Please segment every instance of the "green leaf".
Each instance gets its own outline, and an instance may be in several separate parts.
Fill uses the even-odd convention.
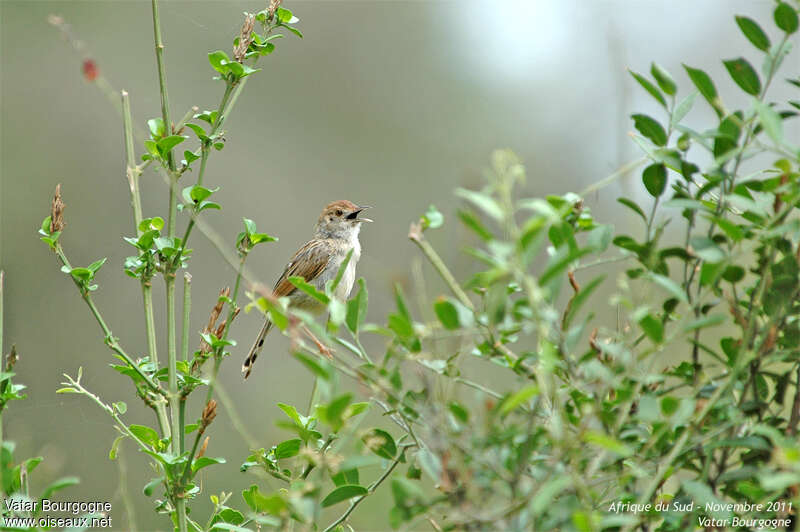
[[[726,256],[723,250],[709,237],[700,235],[697,235],[690,238],[690,243],[695,255],[699,257],[703,260],[712,263],[718,263],[725,259]]]
[[[666,188],[667,180],[667,174],[665,165],[662,163],[654,163],[645,168],[642,175],[642,179],[646,189],[652,196],[656,198],[663,194]]]
[[[209,530],[226,530],[232,532],[253,532],[250,528],[243,527],[232,523],[219,521],[215,523]],[[220,513],[220,515],[226,512],[234,511],[231,508],[227,508]]]
[[[470,202],[480,210],[492,218],[499,221],[503,219],[503,210],[491,196],[483,193],[461,188],[456,188],[455,193],[456,195]]]
[[[370,450],[379,456],[390,460],[394,458],[397,453],[397,447],[393,438],[389,433],[381,429],[373,428],[362,436],[362,440]]]
[[[184,152],[184,161],[185,159],[187,165],[192,163],[200,158],[200,156],[190,151],[186,150]]]
[[[326,291],[329,293],[334,293],[340,282],[345,272],[354,252],[354,249],[350,249],[344,259],[340,264],[338,268],[337,273],[332,282],[326,283]]]
[[[107,260],[107,258],[103,258],[94,262],[90,265],[89,264],[88,268],[93,274],[97,272],[105,263]]]
[[[314,374],[326,381],[331,380],[331,375],[330,371],[321,365],[316,359],[304,354],[300,351],[293,353],[296,358]]]
[[[303,292],[320,302],[326,305],[330,303],[330,298],[325,293],[320,291],[313,285],[309,283],[301,276],[290,276],[288,279],[290,283]]]
[[[650,314],[647,314],[638,321],[640,326],[648,337],[655,343],[661,343],[663,340],[663,325],[660,320]]]
[[[642,114],[635,114],[630,116],[634,121],[635,128],[644,136],[652,141],[656,146],[665,146],[667,142],[667,135],[664,129],[657,121],[646,115]]]
[[[693,106],[698,92],[694,91],[677,104],[674,110],[671,118],[671,122],[673,126],[677,125],[686,116]]]
[[[457,402],[451,400],[448,404],[448,408],[455,418],[464,423],[467,423],[469,420],[469,411],[463,406]]]
[[[302,39],[303,35],[300,30],[294,27],[290,26],[281,26],[283,27],[297,36]],[[295,16],[295,21],[298,20]]]
[[[607,224],[596,225],[598,226],[588,232],[586,242],[588,247],[592,248],[594,251],[599,253],[605,251],[608,247],[612,240],[614,228],[613,225]]]
[[[796,10],[792,7],[784,2],[779,2],[774,12],[774,19],[777,26],[788,34],[790,35],[796,32],[798,28],[798,15]]]
[[[677,86],[671,75],[661,66],[654,62],[651,66],[651,74],[657,82],[662,91],[670,96],[674,96],[677,91]]]
[[[195,459],[192,464],[192,471],[196,472],[202,469],[211,465],[227,463],[226,462],[225,458],[219,457],[220,458],[215,458],[204,456]]]
[[[617,199],[617,202],[627,207],[633,211],[641,217],[646,223],[647,217],[643,210],[634,202],[627,198],[622,197]]]
[[[365,411],[369,408],[369,402],[359,402],[357,403],[353,403],[348,406],[343,415],[343,419],[348,419],[360,414]]]
[[[583,441],[596,445],[614,453],[622,457],[630,457],[634,452],[626,445],[618,440],[597,431],[587,431],[583,436]]]
[[[646,276],[652,281],[660,286],[665,290],[673,297],[683,302],[688,303],[688,298],[685,291],[674,281],[668,277],[655,273],[651,272]]]
[[[437,484],[441,482],[443,468],[441,460],[438,456],[427,448],[423,446],[416,454],[417,461],[424,472]]]
[[[757,48],[768,53],[770,46],[770,40],[766,34],[754,20],[744,16],[736,16],[735,18],[738,25],[745,37]]]
[[[367,494],[368,492],[367,488],[359,485],[343,485],[336,488],[325,497],[321,502],[321,506],[325,508],[355,497]]]
[[[186,123],[186,127],[190,128],[195,133],[199,140],[204,141],[211,141],[207,135],[205,130],[200,125],[192,123]]]
[[[166,157],[167,154],[176,146],[186,140],[187,137],[180,135],[172,135],[162,139],[157,142],[157,147],[162,157]]]
[[[436,208],[433,204],[431,204],[425,214],[421,215],[421,222],[423,231],[429,228],[434,229],[438,228],[442,226],[444,220],[443,216]]]
[[[452,330],[458,329],[461,325],[458,318],[458,312],[454,304],[449,300],[443,296],[440,296],[434,304],[435,313],[445,329]]]
[[[296,22],[300,20],[293,16],[291,11],[283,7],[279,7],[275,14],[278,21],[283,24],[291,24]]]
[[[302,444],[302,439],[291,439],[280,443],[275,447],[275,459],[284,459],[293,457],[298,454]]]
[[[761,125],[769,137],[777,144],[781,144],[783,140],[783,134],[782,119],[778,113],[770,106],[756,100],[754,101]]]
[[[683,328],[683,332],[689,332],[698,329],[715,326],[725,322],[727,319],[726,315],[722,314],[712,314],[692,321]]]
[[[345,320],[346,326],[354,335],[358,335],[359,327],[364,321],[366,317],[368,302],[368,293],[365,282],[363,278],[359,278],[357,282],[358,286],[358,291],[355,296],[347,302],[347,310]]]
[[[67,477],[64,477],[57,480],[48,485],[42,492],[39,499],[46,499],[50,498],[53,494],[66,488],[70,486],[78,484],[80,481],[78,477],[71,476]]]
[[[740,88],[750,95],[756,96],[760,94],[761,88],[761,84],[758,75],[751,65],[742,57],[729,60],[723,62],[730,75]]]
[[[253,512],[258,513],[268,513],[274,515],[278,515],[288,507],[286,501],[277,494],[273,495],[264,495],[255,484],[242,492],[243,499]]]
[[[463,210],[459,210],[458,213],[459,218],[465,226],[473,231],[480,238],[484,241],[489,241],[493,239],[493,235],[481,222],[475,215],[468,211]],[[49,219],[48,221],[48,228],[49,226]]]
[[[151,496],[155,487],[156,487],[162,483],[164,479],[162,478],[158,478],[156,479],[151,479],[143,488],[143,492],[145,496]]]
[[[301,420],[300,416],[295,407],[287,404],[281,403],[277,403],[277,405],[297,426],[304,427],[305,425]]]
[[[499,411],[501,416],[505,416],[515,409],[535,396],[539,394],[539,388],[535,385],[529,385],[519,390],[502,401],[499,406]]]
[[[230,59],[224,51],[218,50],[219,51],[212,52],[208,54],[208,58],[211,65],[216,71],[223,75],[227,74],[228,72],[227,64],[230,63]]]
[[[184,200],[188,203],[193,203],[197,204],[202,202],[212,195],[212,194],[220,189],[218,188],[212,190],[199,185],[194,185],[183,189],[182,194]]]
[[[659,89],[643,76],[636,72],[629,69],[628,71],[641,86],[654,98],[663,106],[666,108],[667,106],[666,100],[664,98]]]
[[[434,303],[434,310],[439,320],[446,330],[455,330],[464,327],[468,327],[472,325],[473,321],[472,316],[472,312],[459,302],[441,295]]]
[[[148,152],[152,156],[157,158],[162,156],[158,150],[158,147],[156,142],[152,140],[145,140],[144,143],[145,148]]]
[[[145,444],[153,446],[159,440],[157,432],[153,429],[149,427],[145,426],[139,425],[134,424],[129,426],[130,431],[140,440]]]
[[[157,118],[152,118],[147,121],[148,128],[150,132],[153,139],[158,139],[166,135],[166,131],[162,117]]]
[[[333,475],[331,475],[331,479],[336,486],[349,485],[355,485],[359,484],[359,473],[357,468],[352,468],[344,470],[339,470],[339,472]]]
[[[723,114],[722,106],[718,98],[718,94],[712,80],[704,71],[690,67],[684,64],[684,68],[692,81],[704,98],[709,102],[716,112],[719,117],[721,118]]]
[[[109,460],[115,460],[117,456],[119,447],[123,439],[127,438],[127,435],[119,435],[114,441],[109,452]]]

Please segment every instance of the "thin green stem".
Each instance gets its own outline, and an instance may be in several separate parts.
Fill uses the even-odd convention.
[[[185,485],[189,478],[189,475],[191,471],[192,462],[193,462],[200,440],[204,433],[198,430],[191,450],[189,455],[190,459],[185,466],[184,471],[181,477],[181,484]]]
[[[330,445],[334,439],[333,435],[329,435],[326,439],[322,446],[320,450],[320,455],[324,455]],[[306,479],[313,470],[315,468],[315,464],[309,463],[306,467],[302,473],[300,477],[302,479]]]
[[[175,126],[174,129],[177,135],[184,126],[185,126],[188,121],[194,117],[194,116],[200,109],[196,106],[192,106]]]
[[[455,377],[454,381],[475,389],[480,391],[488,395],[497,399],[501,399],[504,397],[499,393],[494,391],[476,382],[466,379],[459,377]]]
[[[188,272],[184,272],[183,295],[182,337],[182,360],[187,361],[189,357],[190,327],[191,299],[191,282],[192,276]]]
[[[230,82],[226,82],[226,88],[219,106],[218,111],[217,119],[208,136],[212,138],[220,131],[222,125],[230,110],[233,106],[246,80],[246,78],[234,87]],[[201,151],[201,158],[197,181],[198,186],[202,185],[207,165],[208,158],[210,154],[210,141],[202,142]],[[188,240],[195,225],[195,216],[194,212],[191,216],[180,245],[179,253],[176,254],[176,261],[180,261],[183,253],[187,246]],[[231,99],[232,93],[234,97]]]
[[[189,344],[189,337],[191,302],[191,274],[184,272],[183,295],[182,334],[182,342],[181,347],[182,351],[181,358],[184,362],[188,360]],[[180,427],[179,448],[179,452],[183,453],[185,446],[185,434],[183,429],[185,425],[185,419],[186,397],[180,393],[178,408],[178,426]]]
[[[400,462],[404,455],[402,452],[400,454],[380,477],[368,487],[367,493],[360,496],[353,501],[345,512],[336,520],[325,528],[323,532],[330,532],[336,528],[340,524],[347,520],[347,519],[360,503],[368,496],[373,493],[382,482],[386,480]]]
[[[128,92],[124,90],[120,92],[123,110],[123,118],[124,136],[126,152],[126,173],[130,188],[131,196],[131,201],[134,215],[135,229],[138,232],[139,225],[142,220],[142,208],[139,187],[139,179],[141,172],[135,163],[135,157],[133,127],[131,113],[130,100]]]
[[[146,374],[139,367],[121,346],[118,341],[113,335],[93,301],[89,291],[84,289],[74,277],[70,276],[78,288],[85,302],[104,333],[104,342],[109,348],[120,356],[144,381],[149,386],[151,390],[163,396],[165,392]],[[71,265],[63,251],[61,245],[57,243],[55,251],[62,264],[72,269]]]
[[[422,251],[461,303],[471,310],[475,310],[472,302],[460,286],[441,258],[435,250],[424,238],[420,227],[416,224],[412,224],[412,227],[409,233],[409,237]]]
[[[166,279],[167,328],[168,358],[168,398],[170,410],[171,430],[173,437],[171,444],[172,451],[177,455],[179,452],[179,440],[178,436],[181,430],[179,423],[178,415],[180,398],[177,381],[177,357],[176,334],[175,283],[174,274],[167,274]]]
[[[126,173],[130,188],[132,208],[133,208],[135,230],[137,234],[141,234],[139,226],[143,218],[139,182],[141,170],[135,163],[134,137],[129,94],[123,90],[121,94],[123,113],[123,121],[126,152]],[[156,369],[159,368],[152,296],[152,288],[149,279],[142,278],[142,291],[149,356]]]

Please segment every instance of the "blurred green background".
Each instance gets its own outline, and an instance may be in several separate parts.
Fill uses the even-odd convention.
[[[369,321],[382,322],[391,304],[391,283],[410,283],[417,250],[406,238],[409,223],[433,203],[446,215],[446,226],[429,236],[444,258],[463,274],[469,262],[460,251],[470,241],[455,219],[454,186],[479,186],[492,148],[512,147],[528,165],[527,195],[576,193],[640,155],[628,136],[631,112],[645,112],[663,120],[663,112],[631,79],[625,68],[646,72],[654,59],[674,74],[685,97],[690,86],[681,61],[710,72],[729,108],[748,104],[727,76],[720,58],[757,56],[736,27],[733,14],[746,14],[771,29],[771,1],[526,1],[511,2],[321,1],[286,3],[302,21],[303,41],[287,35],[259,65],[265,70],[250,79],[226,127],[227,146],[211,157],[205,183],[222,187],[217,196],[224,209],[203,216],[231,245],[245,215],[281,242],[258,247],[248,260],[250,269],[270,285],[294,250],[307,239],[320,208],[334,198],[373,205],[373,223],[362,231],[363,255],[358,269],[370,286]],[[132,250],[120,237],[133,234],[120,117],[98,88],[82,79],[81,57],[47,21],[50,14],[60,15],[114,88],[129,90],[136,125],[160,114],[149,2],[0,1],[2,64],[1,221],[0,258],[5,271],[6,347],[15,342],[19,352],[18,381],[28,385],[29,400],[9,406],[5,436],[18,442],[18,457],[45,455],[33,484],[41,486],[60,475],[78,474],[81,484],[58,495],[61,500],[113,500],[116,528],[127,527],[119,494],[120,472],[107,453],[116,434],[105,414],[83,397],[55,395],[63,372],[74,374],[83,365],[84,385],[107,401],[128,401],[128,421],[152,425],[151,413],[133,399],[130,383],[105,365],[112,359],[91,316],[36,230],[47,213],[55,183],[63,183],[67,226],[61,240],[72,262],[81,266],[105,255],[109,260],[98,276],[97,304],[129,353],[145,351],[139,284],[122,274],[122,261]],[[161,10],[172,117],[177,120],[192,106],[215,108],[223,91],[205,57],[209,50],[229,50],[245,11],[260,11],[264,2],[166,1]],[[260,447],[286,439],[273,424],[281,415],[276,401],[306,407],[312,384],[310,374],[286,354],[287,340],[273,334],[250,380],[242,385],[239,364],[260,324],[257,314],[241,315],[232,334],[240,343],[219,376]],[[208,454],[229,458],[204,478],[198,509],[206,513],[209,494],[234,490],[233,505],[242,507],[239,491],[257,479],[237,471],[249,449],[223,409],[212,427]],[[194,237],[192,331],[200,331],[220,288],[233,282],[234,272],[199,231]],[[152,477],[145,460],[127,441],[123,449],[128,471],[125,482],[137,509],[136,521],[141,529],[166,529],[140,488]],[[622,226],[632,219],[614,200],[623,193],[647,202],[637,172],[586,198],[597,220]],[[386,530],[389,499],[388,489],[369,499],[351,520],[357,530]],[[151,169],[142,178],[144,216],[166,213],[166,186]],[[699,99],[690,117],[700,130],[712,124],[713,112]],[[433,273],[423,265],[430,297],[444,291]],[[163,282],[155,282],[156,320],[163,317]],[[782,77],[798,75],[800,54],[791,54]],[[790,94],[784,83],[776,83],[774,99]],[[192,404],[188,418],[199,417],[199,405]]]

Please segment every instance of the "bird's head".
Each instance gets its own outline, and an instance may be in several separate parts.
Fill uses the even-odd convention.
[[[323,210],[318,219],[316,226],[316,232],[319,236],[339,238],[347,238],[358,234],[362,222],[373,222],[368,218],[359,217],[360,212],[370,207],[366,206],[360,206],[346,200],[339,200],[330,203]]]

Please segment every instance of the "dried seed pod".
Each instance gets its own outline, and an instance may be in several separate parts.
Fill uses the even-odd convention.
[[[55,191],[55,194],[51,204],[51,213],[50,232],[53,233],[62,231],[64,227],[63,213],[65,206],[62,200],[61,193],[61,184],[57,184]]]
[[[252,35],[255,23],[255,16],[251,14],[246,14],[244,22],[241,28],[238,44],[234,49],[233,55],[235,60],[240,63],[242,63],[245,57],[248,48],[253,40]]]

